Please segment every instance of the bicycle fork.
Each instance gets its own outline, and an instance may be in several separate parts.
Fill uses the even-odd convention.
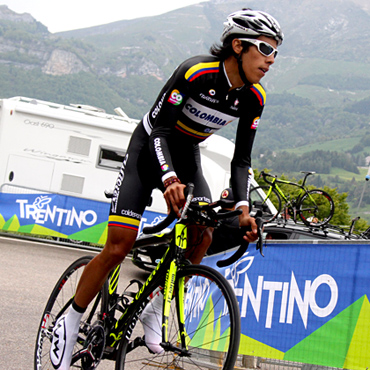
[[[186,341],[185,316],[184,298],[185,286],[185,278],[178,279],[178,288],[176,292],[174,291],[175,286],[177,271],[177,261],[174,259],[171,263],[166,275],[164,291],[163,323],[162,326],[162,341],[161,345],[165,351],[171,351],[180,355],[181,356],[188,356],[188,350]],[[171,302],[174,297],[174,292],[176,293],[175,299],[176,299],[177,314],[179,329],[179,333],[181,344],[181,348],[172,345],[169,341],[168,324],[169,322]],[[187,245],[187,229],[186,225],[180,224],[175,224],[175,238],[174,240],[176,247],[181,249],[181,253],[186,251]]]

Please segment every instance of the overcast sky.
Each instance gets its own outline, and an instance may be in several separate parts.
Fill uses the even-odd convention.
[[[50,0],[0,0],[0,5],[7,5],[9,8],[17,13],[29,13],[38,21],[47,27],[50,32],[58,32],[104,24],[120,20],[137,18],[147,16],[151,16],[165,13],[169,11],[208,0],[106,0],[102,1],[74,0],[64,0],[60,1]]]

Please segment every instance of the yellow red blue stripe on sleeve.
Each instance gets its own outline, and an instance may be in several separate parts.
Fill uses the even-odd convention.
[[[209,73],[218,73],[219,71],[220,66],[220,62],[208,62],[204,63],[199,63],[191,67],[185,74],[185,78],[190,82],[202,75]]]
[[[264,106],[266,101],[266,93],[263,87],[259,84],[255,84],[251,87],[251,91],[256,95],[259,102],[261,106]]]
[[[130,229],[137,231],[138,231],[140,222],[139,220],[127,217],[122,216],[110,215],[108,221],[108,226],[115,226]]]

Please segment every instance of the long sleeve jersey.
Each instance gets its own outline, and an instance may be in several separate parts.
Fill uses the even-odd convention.
[[[264,106],[266,95],[262,86],[258,84],[231,89],[231,84],[226,73],[224,63],[214,56],[196,56],[185,61],[176,69],[159,94],[156,101],[151,109],[143,118],[144,127],[150,137],[150,148],[152,155],[158,159],[158,170],[163,181],[176,174],[171,158],[170,142],[175,140],[178,146],[198,144],[234,120],[239,119],[235,143],[235,150],[231,165],[231,184],[236,202],[240,205],[247,205],[251,170],[251,152],[256,132]]]

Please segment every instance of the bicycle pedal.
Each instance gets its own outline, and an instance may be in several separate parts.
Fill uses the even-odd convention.
[[[131,341],[127,347],[127,353],[133,350],[138,347],[144,346],[147,347],[150,352],[151,352],[147,346],[146,345],[145,340],[145,336],[143,337],[137,337],[132,341]]]

